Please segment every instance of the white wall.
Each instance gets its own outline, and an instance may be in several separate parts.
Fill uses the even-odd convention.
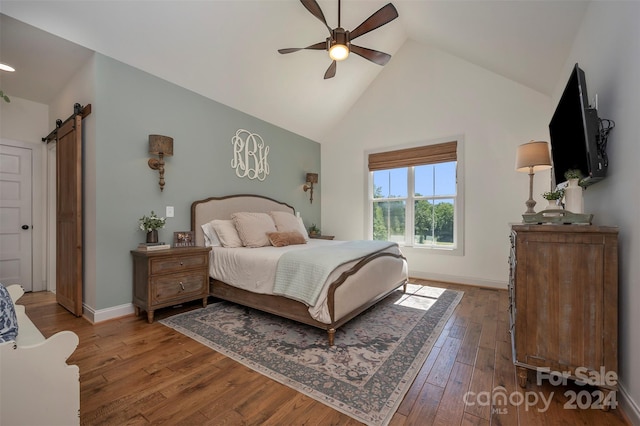
[[[608,148],[609,162],[608,178],[585,190],[585,211],[594,214],[594,221],[600,224],[620,226],[619,258],[619,374],[625,411],[631,418],[633,424],[640,424],[640,365],[637,361],[640,350],[640,335],[637,331],[637,326],[640,322],[640,311],[635,305],[640,299],[640,222],[640,194],[637,173],[640,156],[640,145],[638,141],[638,122],[640,115],[640,35],[640,2],[591,2],[565,67],[566,78],[559,81],[555,91],[554,105],[561,94],[572,66],[577,62],[585,72],[589,97],[593,98],[598,93],[598,110],[600,118],[614,119],[616,126],[610,133]]]
[[[463,256],[443,255],[428,249],[404,249],[412,276],[505,288],[508,277],[508,245],[509,223],[520,221],[528,194],[528,175],[514,171],[516,146],[531,140],[548,140],[548,122],[551,115],[551,102],[549,97],[491,72],[431,47],[408,41],[393,58],[370,87],[349,112],[346,117],[322,143],[322,170],[321,174],[323,202],[322,217],[323,233],[334,235],[340,239],[366,239],[366,173],[365,152],[369,150],[406,145],[464,135],[465,210],[465,251]],[[540,195],[550,186],[550,173],[546,171],[535,175],[534,197],[538,202],[538,210],[547,203]]]

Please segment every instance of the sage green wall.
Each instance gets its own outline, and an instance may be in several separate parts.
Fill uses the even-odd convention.
[[[166,228],[160,231],[160,240],[171,241],[174,231],[190,229],[190,205],[193,200],[237,193],[259,194],[288,203],[300,211],[307,227],[313,222],[319,224],[321,200],[319,188],[314,194],[314,204],[309,203],[308,195],[302,189],[306,172],[320,172],[320,144],[223,105],[105,56],[95,54],[96,87],[93,113],[95,121],[96,261],[96,310],[123,305],[131,302],[132,288],[132,264],[129,251],[144,239],[144,233],[137,228],[138,218],[152,210],[164,217],[166,206],[175,206],[175,217],[168,219]],[[259,134],[270,148],[268,159],[270,173],[264,181],[237,178],[230,164],[233,156],[231,139],[239,128]],[[158,187],[158,172],[148,168],[148,134],[159,134],[174,137],[174,155],[166,160],[166,185],[162,193]]]

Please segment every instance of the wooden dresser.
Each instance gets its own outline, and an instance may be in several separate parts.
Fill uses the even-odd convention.
[[[617,390],[618,311],[618,228],[612,227],[569,225],[517,225],[511,227],[510,277],[509,282],[510,316],[514,363],[517,367],[519,386],[526,387],[528,370],[559,372],[574,380],[580,380],[590,376],[594,385],[608,392]],[[616,379],[601,377],[605,374],[615,373]]]
[[[147,319],[149,323],[153,322],[154,311],[159,308],[176,305],[185,302],[201,298],[203,302],[203,307],[206,307],[209,290],[209,257],[210,247],[190,247],[151,251],[132,250],[133,264],[133,301],[136,315],[140,314],[141,309],[147,312]]]

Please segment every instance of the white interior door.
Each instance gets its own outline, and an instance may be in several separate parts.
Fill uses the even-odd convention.
[[[5,285],[20,284],[27,291],[33,291],[32,271],[32,150],[28,148],[22,148],[0,144],[0,282]]]

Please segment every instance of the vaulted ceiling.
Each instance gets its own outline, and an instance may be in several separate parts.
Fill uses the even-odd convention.
[[[287,47],[303,47],[325,40],[328,30],[296,0],[110,1],[3,0],[0,7],[0,62],[12,64],[17,70],[14,74],[0,73],[0,88],[7,94],[47,104],[71,77],[75,69],[95,51],[150,73],[219,102],[319,142],[340,120],[384,68],[354,55],[338,64],[336,77],[325,81],[322,76],[331,62],[326,52],[307,50],[281,56],[276,49]],[[357,44],[394,55],[408,39],[443,50],[545,94],[550,94],[557,82],[565,77],[560,74],[589,1],[543,0],[394,0],[400,18],[357,39]],[[344,0],[342,4],[342,26],[350,31],[385,4],[383,0]],[[318,0],[330,27],[337,27],[337,0]]]

